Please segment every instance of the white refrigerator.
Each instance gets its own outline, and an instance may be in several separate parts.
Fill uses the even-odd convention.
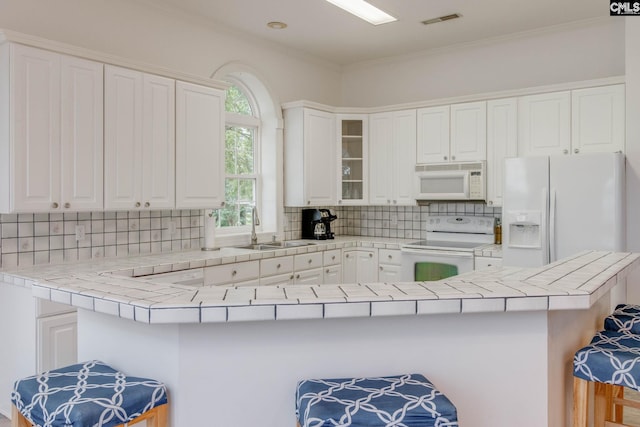
[[[512,158],[505,160],[503,204],[503,266],[538,267],[585,250],[601,250],[622,251],[626,249],[624,204],[625,160],[622,153],[595,153],[587,154],[545,157]]]

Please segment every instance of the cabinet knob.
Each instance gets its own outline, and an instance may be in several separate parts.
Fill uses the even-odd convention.
[[[135,205],[136,208],[138,208],[142,205],[141,204],[140,202],[136,202]]]
[[[309,201],[307,201],[307,205],[310,205],[312,203]]]
[[[150,202],[145,202],[144,206],[148,208],[149,206],[150,208]]]
[[[455,160],[455,156],[452,156],[451,159],[454,160]]]
[[[71,203],[68,202],[64,203],[63,207],[64,205],[64,209],[65,207],[66,209],[70,208],[70,204]]]
[[[574,150],[574,154],[575,152],[576,154],[580,152],[581,151],[577,148],[575,148]]]
[[[294,279],[294,275],[291,275],[290,278],[290,280],[293,280]]]
[[[563,154],[567,154],[570,152],[566,149],[564,149],[563,152]]]
[[[51,206],[53,209],[57,209],[59,206],[57,202],[53,202]]]
[[[224,202],[223,200],[220,205],[220,207],[224,207],[226,204],[225,200]]]
[[[277,267],[275,268],[280,269],[281,268],[281,264],[277,264]]]
[[[232,276],[235,276],[237,273],[237,271],[235,270],[232,271]]]
[[[390,204],[391,202],[390,198],[389,200],[388,198],[387,203]]]
[[[383,267],[381,265],[379,268],[380,271],[383,271]]]
[[[345,257],[348,258],[351,256],[348,254],[346,254]]]
[[[388,259],[392,259],[393,258],[392,255],[388,255]]]
[[[393,200],[393,203],[396,204],[397,204],[397,200]]]
[[[342,202],[342,200],[339,200],[338,203],[341,204]]]
[[[489,201],[488,203],[489,205],[493,205],[493,201]]]
[[[300,278],[300,274],[297,274],[296,277],[296,279],[299,279]]]
[[[312,263],[312,259],[308,259],[308,264],[311,264]]]
[[[374,256],[373,255],[372,253],[369,253],[369,256],[370,258]]]
[[[334,260],[336,260],[334,259],[336,258],[334,254],[331,259]]]
[[[326,272],[327,274],[330,273],[330,269],[326,269]]]
[[[446,156],[444,156],[444,160],[447,160],[449,158]]]

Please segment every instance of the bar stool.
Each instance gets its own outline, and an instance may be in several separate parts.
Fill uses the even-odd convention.
[[[433,384],[423,376],[418,374],[406,374],[397,376],[364,378],[316,379],[305,380],[298,383],[296,394],[296,414],[299,427],[326,427],[330,426],[373,427],[397,426],[414,427],[458,427],[457,410],[446,396],[435,388]]]
[[[622,420],[624,406],[640,408],[640,402],[624,398],[624,387],[640,391],[640,336],[629,332],[601,331],[594,336],[590,344],[577,351],[574,356],[573,367],[574,382],[573,389],[574,394],[573,411],[573,427],[586,427],[588,422],[588,389],[589,383],[594,383],[594,426],[625,427]]]
[[[53,370],[16,381],[11,395],[12,407],[12,427],[29,427],[33,426],[50,427],[110,427],[130,425],[146,420],[148,427],[166,427],[168,412],[167,396],[164,384],[154,380],[128,376],[99,361],[91,361]]]
[[[640,334],[640,305],[623,304],[619,304],[611,314],[604,319],[604,330],[621,332],[626,331],[636,334]]]

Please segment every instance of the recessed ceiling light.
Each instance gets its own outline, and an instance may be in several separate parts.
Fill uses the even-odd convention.
[[[422,24],[427,25],[445,21],[460,18],[461,16],[460,14],[456,13],[448,15],[447,15],[423,21],[422,20]]]
[[[378,25],[396,21],[397,19],[367,2],[363,0],[327,0],[327,1],[360,18],[374,25]]]
[[[267,25],[269,28],[278,30],[287,28],[287,24],[283,22],[276,21],[272,21],[272,22],[267,23]]]

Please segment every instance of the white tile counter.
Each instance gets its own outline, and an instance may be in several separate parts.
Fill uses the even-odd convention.
[[[199,287],[154,282],[137,276],[190,269],[347,247],[371,247],[397,249],[406,240],[354,237],[343,237],[330,242],[320,241],[317,245],[266,251],[252,251],[229,248],[210,252],[194,251],[35,267],[16,270],[0,271],[0,281],[30,288],[36,297],[146,323],[197,323],[383,316],[545,310],[587,309],[640,263],[640,255],[631,253],[585,252],[540,268],[493,268],[468,273],[436,282],[335,284],[329,285],[301,285],[251,287],[211,286]],[[491,252],[499,248],[486,248]]]

